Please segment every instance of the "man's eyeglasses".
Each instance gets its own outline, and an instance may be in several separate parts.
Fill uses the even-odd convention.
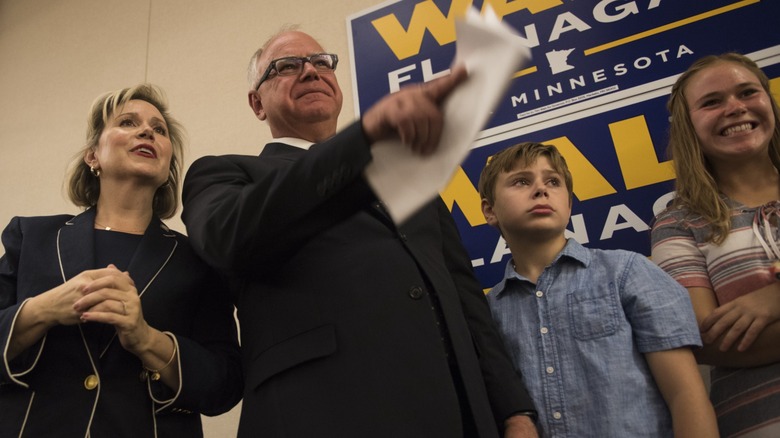
[[[300,74],[303,69],[304,63],[309,62],[318,72],[331,72],[335,70],[338,63],[338,57],[336,54],[321,53],[303,57],[286,57],[272,60],[264,73],[255,89],[256,92],[262,83],[271,77],[271,73],[275,71],[277,76],[291,76]]]

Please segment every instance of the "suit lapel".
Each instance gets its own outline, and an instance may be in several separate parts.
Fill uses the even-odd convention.
[[[94,237],[93,230],[94,226],[95,208],[90,209],[75,217],[65,223],[58,233],[57,244],[58,256],[60,267],[64,282],[74,277],[83,271],[95,268]]]
[[[367,209],[370,214],[375,217],[382,222],[391,229],[395,231],[396,226],[386,209],[381,201],[378,200],[371,203],[371,206]]]
[[[94,220],[96,212],[96,208],[91,208],[70,220],[61,228],[58,235],[57,244],[59,263],[64,282],[86,270],[95,269],[94,232]],[[128,271],[136,286],[138,293],[142,296],[173,254],[178,243],[174,233],[169,230],[159,219],[153,218],[135,252],[128,267]],[[90,340],[84,339],[94,354],[99,352],[100,346],[95,342],[101,338],[97,336],[89,336]],[[101,357],[116,337],[114,335],[99,353]],[[94,331],[98,328],[90,327],[90,331]]]
[[[86,270],[95,269],[94,234],[94,227],[95,209],[91,208],[67,222],[60,230],[57,243],[59,260],[64,282]],[[128,269],[139,291],[139,295],[143,293],[159,272],[173,253],[178,243],[173,232],[158,219],[153,218],[131,260]]]
[[[91,208],[68,221],[60,230],[57,237],[57,247],[59,264],[64,283],[86,270],[95,269],[94,228],[95,208]],[[78,324],[80,334],[95,373],[98,373],[93,359],[98,356],[100,349],[100,340],[103,332],[114,331],[112,327],[102,324],[90,324],[86,325]]]
[[[261,157],[269,157],[267,156],[282,157],[287,156],[291,159],[294,159],[306,152],[306,150],[301,148],[282,143],[274,142],[266,144],[260,154]]]
[[[153,218],[146,231],[128,266],[128,271],[135,284],[140,296],[142,296],[173,254],[178,244],[175,234],[157,218]]]
[[[175,234],[157,218],[153,218],[147,229],[132,258],[127,269],[134,283],[140,297],[142,297],[159,273],[166,265],[178,245]],[[101,358],[116,339],[115,331],[100,353]]]
[[[261,157],[269,157],[286,158],[291,160],[295,160],[301,155],[307,152],[305,149],[278,142],[267,143],[260,154]],[[365,209],[369,214],[393,230],[397,229],[395,225],[381,201],[377,200]]]

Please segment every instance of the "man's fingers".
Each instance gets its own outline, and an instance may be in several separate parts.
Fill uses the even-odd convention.
[[[429,154],[436,149],[443,127],[443,118],[440,106],[441,102],[468,76],[465,67],[459,66],[449,75],[424,84],[416,84],[403,89],[395,94],[387,96],[368,110],[362,119],[364,132],[372,143],[396,134],[403,143],[409,146],[416,152],[424,155]]]
[[[424,84],[426,94],[436,103],[440,103],[460,84],[469,76],[464,66],[460,65],[453,69],[452,73],[445,77],[440,78]]]

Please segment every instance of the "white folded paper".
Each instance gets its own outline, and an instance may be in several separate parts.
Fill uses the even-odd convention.
[[[436,152],[425,157],[415,154],[399,140],[384,140],[372,145],[373,160],[366,168],[365,175],[374,192],[385,205],[394,222],[399,225],[434,198],[449,182],[454,172],[467,156],[473,143],[507,88],[514,74],[531,59],[530,50],[524,46],[515,31],[497,18],[492,9],[488,8],[482,16],[474,9],[469,10],[464,19],[456,22],[457,45],[454,65],[465,64],[469,78],[451,93],[443,104],[444,116],[444,131]]]

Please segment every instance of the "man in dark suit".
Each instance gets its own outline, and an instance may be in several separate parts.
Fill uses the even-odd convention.
[[[185,180],[183,219],[196,250],[212,264],[236,278],[246,384],[238,436],[409,437],[495,437],[502,430],[505,436],[535,436],[533,404],[504,350],[452,219],[440,198],[429,204],[399,227],[393,224],[362,174],[371,159],[371,143],[396,135],[421,155],[433,151],[443,128],[440,101],[466,77],[464,69],[432,83],[407,88],[378,102],[357,122],[335,134],[343,97],[334,73],[338,60],[304,32],[286,30],[274,36],[253,56],[250,67],[249,103],[258,118],[267,122],[275,141],[267,145],[259,157],[243,156],[204,157],[192,165]]]

